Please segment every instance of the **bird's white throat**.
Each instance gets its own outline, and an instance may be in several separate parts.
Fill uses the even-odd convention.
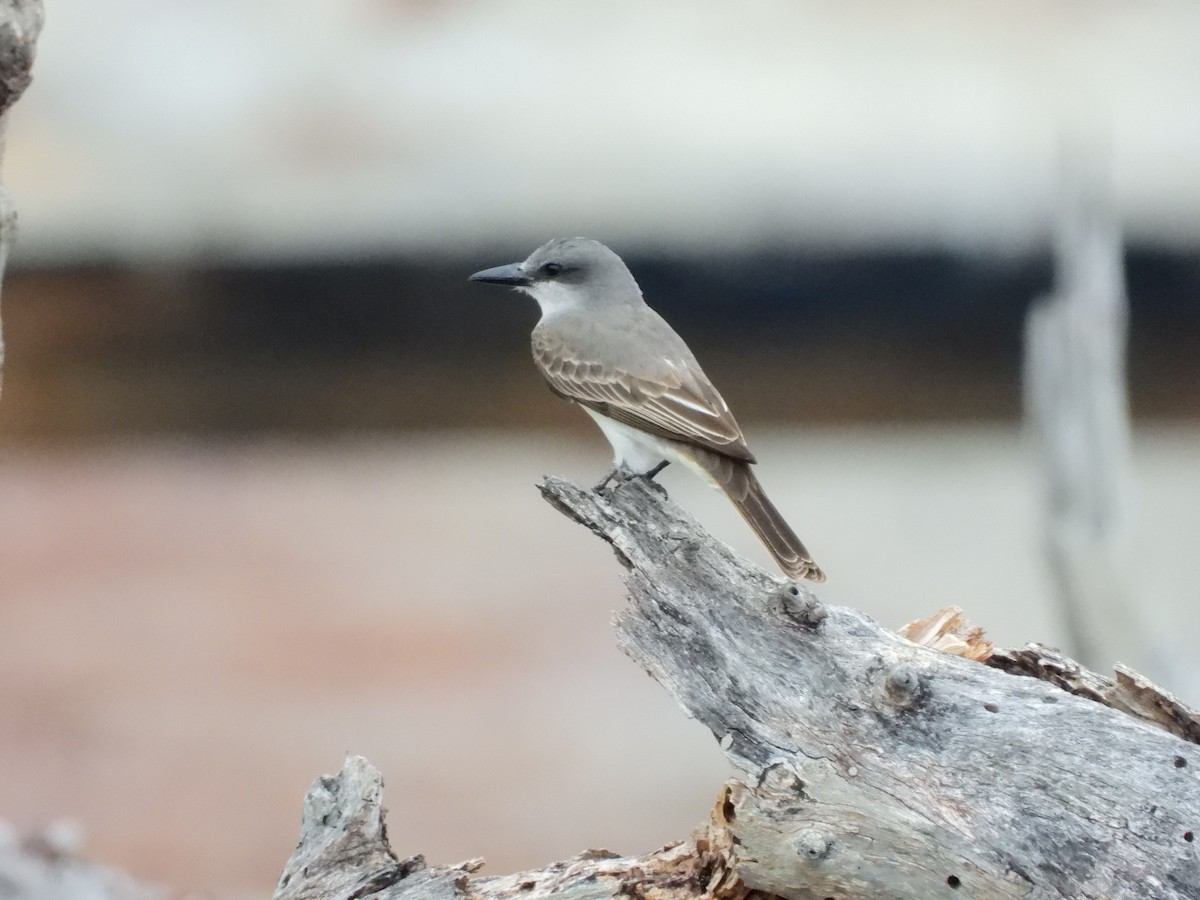
[[[576,286],[554,281],[539,281],[521,289],[536,300],[541,310],[543,320],[560,310],[574,306],[582,302],[581,290]]]

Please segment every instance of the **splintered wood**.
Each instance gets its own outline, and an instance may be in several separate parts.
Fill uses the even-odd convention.
[[[726,791],[718,799],[711,821],[688,841],[676,842],[641,857],[625,857],[603,850],[591,850],[535,870],[500,876],[479,874],[485,862],[478,858],[451,866],[428,866],[421,855],[399,858],[387,842],[382,778],[378,770],[362,757],[348,757],[340,773],[318,778],[306,796],[300,843],[286,867],[275,892],[275,900],[327,900],[332,897],[365,900],[591,900],[626,898],[638,900],[782,900],[775,896],[745,887],[735,872],[735,839],[721,817]]]
[[[1015,674],[1032,677],[1053,684],[1070,693],[1104,704],[1195,744],[1200,744],[1200,711],[1190,707],[1173,694],[1127,666],[1118,664],[1115,668],[1115,679],[1089,670],[1056,649],[1037,643],[1029,643],[1024,648],[995,651],[988,661],[988,665]]]
[[[963,615],[961,608],[952,605],[943,608],[931,616],[908,623],[898,633],[914,643],[954,655],[985,663],[993,653],[993,644],[985,639],[983,629],[970,624]]]

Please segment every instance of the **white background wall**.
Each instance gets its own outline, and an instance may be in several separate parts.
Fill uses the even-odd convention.
[[[15,112],[5,169],[23,220],[19,262],[97,257],[257,258],[456,248],[485,243],[537,244],[548,233],[586,233],[668,247],[780,242],[786,246],[937,245],[1007,251],[1044,239],[1059,143],[1066,132],[1110,155],[1131,237],[1180,246],[1200,246],[1200,52],[1200,7],[1189,3],[959,2],[562,3],[551,0],[104,0],[57,0],[49,5],[32,87]]]

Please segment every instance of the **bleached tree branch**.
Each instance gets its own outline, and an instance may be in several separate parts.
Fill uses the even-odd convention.
[[[993,656],[1005,668],[920,646],[881,628],[861,612],[821,604],[809,589],[761,571],[706,534],[679,508],[635,480],[603,496],[559,479],[547,479],[541,491],[554,506],[610,543],[624,569],[631,602],[616,618],[618,644],[711,731],[739,775],[721,789],[711,820],[691,840],[639,859],[592,853],[534,872],[498,878],[477,874],[480,862],[428,869],[418,857],[397,858],[384,841],[378,772],[353,759],[339,777],[319,781],[306,801],[302,840],[279,885],[276,900],[322,896],[398,898],[715,898],[1148,897],[1200,898],[1200,866],[1193,837],[1200,828],[1200,751],[1194,742],[1197,714],[1143,680],[1108,682],[1041,647]]]

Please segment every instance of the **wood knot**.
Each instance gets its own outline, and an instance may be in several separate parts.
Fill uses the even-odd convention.
[[[805,790],[806,784],[797,771],[787,763],[779,762],[772,764],[761,772],[756,787],[756,792],[761,798],[770,799],[781,805],[792,807],[798,800],[806,801],[811,799]]]
[[[774,606],[775,610],[797,624],[809,630],[817,630],[825,619],[827,614],[825,609],[810,591],[794,583],[790,583],[777,588],[774,594]]]
[[[928,696],[928,686],[925,679],[913,669],[903,666],[895,666],[884,678],[884,696],[888,703],[900,710],[912,709],[920,705]]]
[[[812,862],[816,862],[827,857],[832,847],[832,842],[820,831],[816,829],[806,829],[797,836],[795,843],[795,848],[798,855]]]

